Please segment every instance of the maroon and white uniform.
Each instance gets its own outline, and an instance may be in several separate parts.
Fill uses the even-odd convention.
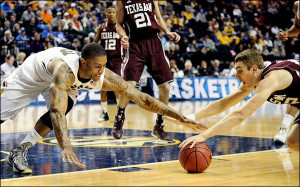
[[[172,81],[173,77],[169,67],[169,64],[164,52],[161,41],[158,35],[160,31],[155,16],[155,8],[153,0],[122,0],[124,7],[124,22],[123,24],[126,32],[129,39],[130,47],[126,52],[126,56],[123,56],[124,65],[122,68],[123,74],[123,78],[127,81],[132,81],[139,82],[142,73],[146,64],[149,72],[158,85],[168,82]]]
[[[292,75],[293,79],[292,83],[286,88],[282,90],[275,91],[268,99],[269,102],[276,104],[290,104],[300,109],[300,67],[299,60],[282,60],[278,61],[274,61],[269,63],[264,69],[261,76],[263,80],[266,74],[267,74],[271,71],[280,70],[286,70]],[[295,121],[295,123],[299,123],[300,121],[300,114],[299,114]]]
[[[116,24],[111,24],[107,22],[106,22],[100,25],[100,37],[101,41],[100,44],[106,51],[108,61],[107,64],[107,68],[119,75],[121,75],[121,66],[122,62],[121,53],[121,48],[120,37],[116,30]]]

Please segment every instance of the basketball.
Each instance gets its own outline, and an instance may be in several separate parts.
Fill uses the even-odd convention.
[[[211,151],[205,143],[201,142],[202,143],[196,143],[194,147],[192,148],[190,148],[190,147],[192,143],[189,144],[181,149],[179,153],[179,160],[182,167],[187,171],[191,173],[201,173],[206,170],[209,166],[211,162],[212,157],[212,153]]]

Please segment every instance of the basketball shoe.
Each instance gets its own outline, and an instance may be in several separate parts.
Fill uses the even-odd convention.
[[[164,128],[163,120],[158,120],[157,118],[156,123],[156,125],[155,125],[151,134],[153,137],[158,138],[161,140],[172,141],[173,139],[165,132],[163,128]]]
[[[102,115],[101,116],[98,120],[99,121],[109,121],[109,117],[107,111],[103,111]]]
[[[120,112],[122,113],[116,114],[115,119],[114,126],[112,130],[112,134],[115,139],[121,139],[123,134],[123,126],[125,118],[125,116],[124,112]]]
[[[29,142],[28,142],[21,144],[17,144],[7,156],[5,159],[5,162],[9,164],[13,169],[14,172],[18,173],[27,174],[31,174],[32,172],[31,168],[28,165],[27,156],[28,150],[32,148],[33,145]]]
[[[275,145],[276,143],[279,144],[285,144],[287,137],[287,136],[289,132],[289,127],[280,127],[277,134],[275,135],[274,140]]]

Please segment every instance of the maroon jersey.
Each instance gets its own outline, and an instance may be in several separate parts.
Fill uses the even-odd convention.
[[[116,30],[116,24],[110,24],[106,22],[100,25],[100,37],[101,41],[100,45],[106,50],[107,57],[110,58],[114,58],[121,57],[121,48],[120,37]]]
[[[271,71],[278,70],[287,70],[292,75],[293,79],[291,84],[286,88],[282,90],[275,91],[268,99],[269,102],[276,104],[290,104],[299,108],[300,108],[300,76],[300,68],[299,61],[297,60],[284,60],[282,61],[278,61],[270,62],[264,69],[262,73],[262,79],[263,79],[265,75]]]
[[[155,8],[153,0],[122,0],[124,7],[124,22],[125,30],[127,34],[131,39],[136,40],[141,39],[150,38],[158,34],[156,33],[160,32],[159,27],[156,21],[155,14]]]

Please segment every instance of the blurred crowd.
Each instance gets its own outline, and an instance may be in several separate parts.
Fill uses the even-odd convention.
[[[278,32],[288,29],[293,23],[294,16],[293,7],[294,1],[289,0],[277,1],[273,0],[263,1],[232,0],[228,1],[222,0],[180,0],[168,1],[159,1],[161,13],[169,29],[178,33],[181,37],[180,42],[176,44],[161,33],[160,34],[165,52],[170,62],[170,67],[174,77],[210,76],[214,77],[225,76],[234,76],[233,59],[240,52],[246,49],[253,48],[259,50],[265,60],[274,60],[290,58],[299,59],[299,40],[296,36],[283,43],[277,38]],[[106,20],[105,11],[110,6],[115,4],[111,1],[93,1],[85,0],[82,1],[2,1],[1,6],[1,49],[0,53],[1,73],[5,74],[14,70],[31,54],[53,47],[58,46],[80,51],[84,45],[94,41],[97,27]]]

